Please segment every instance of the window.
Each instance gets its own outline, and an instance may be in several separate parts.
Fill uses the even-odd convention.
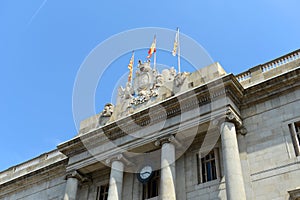
[[[154,175],[147,183],[143,185],[143,200],[146,199],[150,199],[159,195],[160,179],[160,171],[154,171]]]
[[[107,184],[97,187],[97,200],[107,200],[108,198],[108,194],[109,184]]]
[[[289,127],[291,135],[294,148],[296,156],[300,156],[300,121],[294,123],[290,124],[289,123]]]
[[[198,184],[208,182],[219,178],[219,162],[218,149],[216,148],[207,154],[197,154],[197,165],[198,179]]]

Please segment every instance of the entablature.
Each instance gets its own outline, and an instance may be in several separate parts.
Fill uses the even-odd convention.
[[[58,149],[70,158],[69,163],[68,170],[91,165],[98,161],[103,161],[118,153],[141,151],[148,151],[157,148],[154,144],[158,138],[168,135],[182,135],[181,139],[188,140],[193,137],[193,133],[199,129],[202,131],[215,126],[211,122],[215,119],[225,114],[229,108],[239,115],[240,113],[239,108],[243,95],[243,88],[231,73],[225,76],[201,86],[192,89],[178,95],[169,98],[150,107],[95,129],[87,133],[79,135],[71,140],[59,145]]]

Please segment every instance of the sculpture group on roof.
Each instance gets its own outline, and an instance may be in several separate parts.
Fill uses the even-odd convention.
[[[118,90],[117,102],[115,107],[112,106],[112,104],[106,104],[104,109],[100,115],[99,125],[103,125],[110,121],[126,116],[144,107],[164,99],[171,96],[175,93],[174,88],[180,87],[184,82],[189,73],[180,73],[179,29],[178,28],[175,36],[174,47],[172,51],[172,55],[174,56],[178,55],[178,69],[179,73],[172,67],[168,69],[164,69],[160,74],[156,68],[156,37],[155,35],[150,48],[148,52],[147,61],[143,63],[140,59],[138,63],[137,69],[135,73],[135,77],[132,82],[133,69],[134,61],[134,50],[128,66],[129,71],[128,80],[125,87],[120,86]],[[150,64],[150,59],[154,54],[154,65],[153,70]],[[111,114],[107,114],[109,109],[114,109]]]
[[[117,99],[115,108],[111,103],[105,105],[104,109],[101,114],[99,124],[104,126],[103,122],[112,117],[115,110],[115,113],[114,119],[122,117],[132,113],[139,108],[144,107],[144,103],[145,104],[149,105],[156,101],[157,103],[156,98],[167,90],[168,90],[170,95],[172,92],[172,87],[180,87],[183,83],[186,78],[189,74],[185,72],[181,73],[177,73],[174,67],[167,69],[163,69],[161,73],[156,69],[153,69],[150,64],[150,60],[145,62],[139,61],[136,72],[135,71],[135,76],[132,82],[127,82],[124,88],[123,86],[118,87],[118,92]],[[163,89],[159,88],[163,87]],[[164,92],[160,91],[163,90]]]

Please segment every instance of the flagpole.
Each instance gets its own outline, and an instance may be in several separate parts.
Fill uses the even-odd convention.
[[[177,28],[178,34],[178,73],[182,72],[181,71],[180,66],[180,43],[179,32],[179,28]]]
[[[155,44],[154,55],[154,70],[156,70],[156,34],[155,34],[154,38],[155,42],[154,40]]]
[[[132,81],[133,83],[132,77],[134,64],[134,49],[132,52],[133,61],[132,59],[132,64],[131,75],[131,79],[130,86],[132,86]]]
[[[156,70],[156,50],[154,53],[154,70]]]

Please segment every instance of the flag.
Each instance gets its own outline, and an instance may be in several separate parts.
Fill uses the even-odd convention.
[[[177,31],[175,37],[173,49],[172,54],[174,56],[176,56],[177,51],[178,47],[179,39],[179,28],[177,28]]]
[[[154,39],[148,52],[148,56],[147,57],[148,59],[151,58],[151,57],[154,52],[156,52],[156,36],[155,34]]]
[[[132,53],[132,56],[128,65],[129,73],[128,78],[128,82],[131,82],[132,78],[133,67],[134,61],[134,50]]]

